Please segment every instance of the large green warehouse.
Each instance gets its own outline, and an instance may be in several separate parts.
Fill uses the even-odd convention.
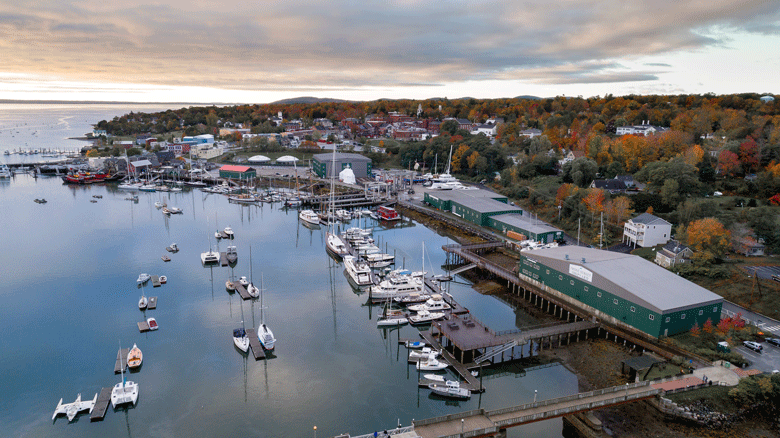
[[[481,226],[489,226],[488,217],[509,213],[522,214],[522,209],[509,205],[505,196],[485,190],[477,189],[467,190],[432,190],[425,192],[424,201],[430,205],[440,210],[447,211],[459,217]]]
[[[549,243],[563,239],[563,231],[539,221],[523,215],[512,214],[492,215],[488,220],[488,227],[501,231],[504,235],[509,231],[522,234],[528,239],[539,242],[545,243]]]
[[[554,248],[522,251],[519,263],[519,277],[556,296],[575,305],[585,308],[599,318],[617,325],[626,325],[654,337],[668,336],[688,331],[696,324],[701,328],[709,318],[714,325],[720,320],[723,298],[661,267],[638,256],[576,246],[562,246]]]

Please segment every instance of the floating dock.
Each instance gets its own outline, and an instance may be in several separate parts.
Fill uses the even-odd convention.
[[[112,390],[112,388],[102,388],[95,405],[90,416],[90,421],[99,421],[103,420],[110,402]]]
[[[153,287],[160,287],[162,283],[161,283],[158,275],[152,275],[151,277],[151,281],[153,285]]]
[[[240,282],[237,281],[232,283],[234,284],[237,293],[245,300],[248,300],[252,298],[249,294],[247,290]]]
[[[157,297],[149,297],[147,306],[147,310],[151,310],[156,309],[157,305]]]
[[[139,331],[139,332],[143,333],[149,331],[149,327],[147,322],[145,321],[141,321],[137,323],[137,324]]]
[[[118,351],[115,364],[114,371],[115,374],[122,372],[127,370],[127,356],[130,348],[125,348]]]
[[[442,296],[444,301],[451,306],[450,312],[457,315],[466,314],[470,311],[454,300],[450,294],[443,291],[440,286],[433,282],[431,277],[425,277],[424,280],[425,286],[434,294],[438,294]]]
[[[220,252],[220,259],[219,264],[223,267],[228,266],[229,264],[229,263],[226,256],[226,252]]]
[[[260,344],[256,329],[252,328],[245,329],[250,342],[250,346],[255,359],[255,360],[264,359],[265,357],[265,353],[261,343]]]

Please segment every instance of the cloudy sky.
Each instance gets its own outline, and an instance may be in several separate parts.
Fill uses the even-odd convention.
[[[54,1],[0,0],[0,99],[114,100],[144,102],[267,102],[301,95],[363,100],[381,98],[480,97],[630,94],[725,93],[750,92],[777,93],[780,53],[780,2],[773,0],[507,0],[404,0],[256,1],[60,0]]]

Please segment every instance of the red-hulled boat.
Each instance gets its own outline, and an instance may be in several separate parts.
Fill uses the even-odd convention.
[[[64,182],[70,184],[89,184],[98,182],[102,182],[109,178],[109,174],[105,172],[96,173],[86,172],[79,172],[77,173],[71,173],[62,177]]]

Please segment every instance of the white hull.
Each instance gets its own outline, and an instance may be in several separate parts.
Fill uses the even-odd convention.
[[[263,346],[264,349],[268,350],[272,350],[275,348],[275,344],[276,340],[272,332],[265,324],[261,324],[258,328],[258,336],[259,340]]]
[[[206,265],[207,264],[218,263],[219,261],[219,254],[213,251],[209,251],[209,252],[202,253],[201,256],[202,264]]]
[[[138,397],[138,384],[131,381],[127,381],[123,383],[121,382],[115,385],[112,390],[111,399],[112,407],[116,408],[117,405],[128,403],[136,404]]]
[[[416,369],[422,371],[439,371],[448,368],[449,364],[439,361],[435,359],[430,359],[426,361],[419,361],[416,365]]]
[[[404,325],[408,323],[408,319],[405,317],[392,317],[388,318],[381,318],[377,320],[377,327],[390,326],[395,326]]]
[[[346,246],[342,240],[338,235],[328,232],[326,235],[326,247],[328,251],[335,255],[339,257],[343,257],[349,254],[347,250]]]
[[[372,285],[371,272],[370,267],[366,264],[357,260],[355,257],[349,256],[345,256],[344,259],[345,270],[349,276],[350,280],[358,287],[366,287]]]
[[[299,213],[299,219],[307,223],[314,225],[319,225],[320,221],[319,217],[314,211],[310,210],[304,210]]]
[[[80,411],[88,410],[91,414],[97,401],[97,393],[92,400],[81,401],[81,394],[78,394],[76,400],[72,403],[63,404],[61,398],[55,410],[51,420],[54,420],[58,414],[65,414],[70,422],[77,416]]]

